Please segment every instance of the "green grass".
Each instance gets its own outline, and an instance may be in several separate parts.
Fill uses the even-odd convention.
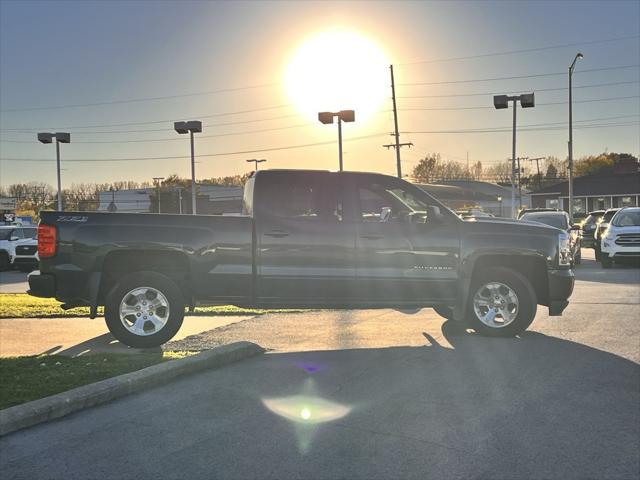
[[[0,358],[0,410],[109,378],[141,369],[162,362],[186,356],[189,352],[160,352],[156,353],[128,354],[94,354],[72,358],[58,355],[45,355],[7,358]]]
[[[89,307],[81,307],[75,308],[65,311],[60,308],[60,303],[54,299],[33,297],[27,294],[0,294],[0,318],[61,318],[84,317],[89,315]],[[213,316],[250,315],[261,315],[267,313],[286,313],[299,312],[303,310],[275,310],[242,308],[229,305],[224,306],[196,307],[195,311],[186,315]],[[103,314],[103,309],[100,307],[98,311],[99,316]]]

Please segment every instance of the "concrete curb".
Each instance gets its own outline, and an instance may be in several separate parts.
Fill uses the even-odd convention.
[[[258,345],[250,342],[236,342],[191,356],[150,366],[140,370],[87,385],[0,411],[0,436],[47,421],[59,418],[84,409],[102,404],[124,396],[167,383],[179,376],[225,365],[264,353],[264,349]]]

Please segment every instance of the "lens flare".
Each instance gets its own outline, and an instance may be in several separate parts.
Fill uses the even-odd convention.
[[[265,399],[262,400],[263,404],[272,412],[282,417],[294,422],[316,424],[330,422],[346,416],[352,408],[320,398],[299,395],[288,397]]]

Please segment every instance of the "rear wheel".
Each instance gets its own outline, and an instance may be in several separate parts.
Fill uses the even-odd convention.
[[[467,316],[468,324],[479,333],[490,336],[510,337],[525,331],[534,320],[537,308],[537,301],[535,292],[529,281],[518,273],[510,269],[497,267],[485,269],[478,273],[473,280],[467,310]]]
[[[166,276],[153,272],[136,272],[121,278],[108,295],[105,304],[105,319],[110,332],[120,341],[129,346],[139,348],[146,348],[158,346],[170,340],[178,331],[181,327],[184,315],[185,303],[182,293],[176,283]]]

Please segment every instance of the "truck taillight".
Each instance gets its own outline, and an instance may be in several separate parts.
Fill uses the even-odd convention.
[[[40,258],[50,257],[54,256],[56,252],[57,234],[56,227],[48,225],[38,225],[38,254]]]

